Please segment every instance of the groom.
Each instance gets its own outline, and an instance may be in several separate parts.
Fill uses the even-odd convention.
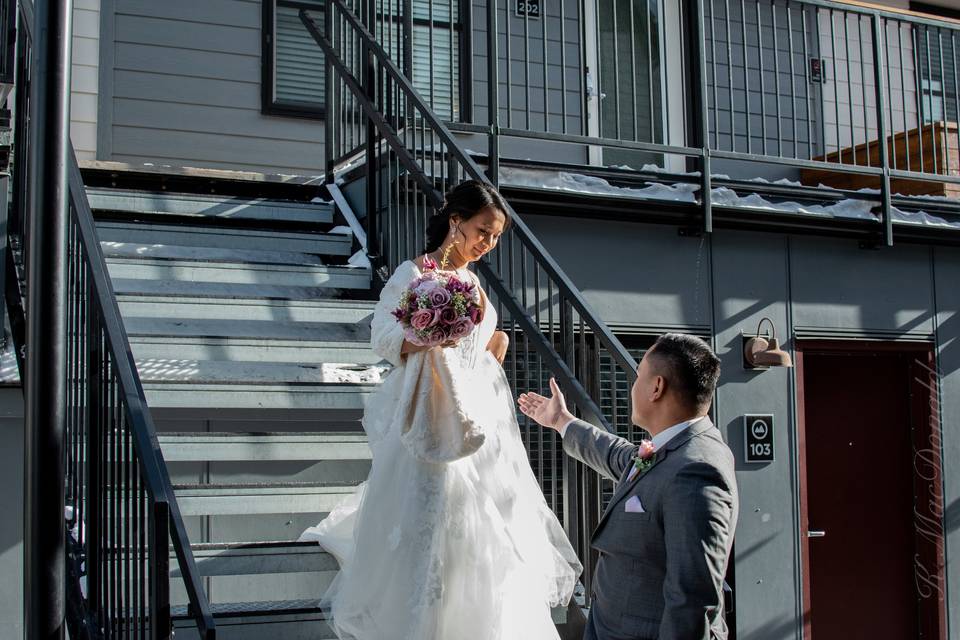
[[[592,537],[592,546],[600,552],[593,583],[593,600],[583,640],[726,640],[727,634],[723,609],[723,584],[739,509],[733,455],[707,415],[720,371],[720,361],[704,341],[691,335],[665,334],[648,350],[639,365],[631,393],[633,422],[652,434],[652,454],[649,442],[639,446],[575,418],[567,409],[556,382],[551,378],[551,399],[530,392],[520,396],[519,405],[524,414],[561,434],[565,451],[619,484]]]

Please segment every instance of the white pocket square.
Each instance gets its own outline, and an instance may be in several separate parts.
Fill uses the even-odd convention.
[[[645,510],[638,496],[634,495],[627,500],[625,504],[625,512],[632,513],[644,513]]]

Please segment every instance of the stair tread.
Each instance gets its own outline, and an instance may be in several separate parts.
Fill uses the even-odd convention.
[[[368,343],[370,339],[370,327],[364,323],[319,322],[272,320],[246,320],[211,318],[195,318],[191,319],[171,318],[154,318],[128,317],[123,320],[129,336],[187,336],[202,337],[276,339],[324,341],[337,343],[348,342]]]
[[[116,294],[125,295],[179,296],[247,299],[298,300],[304,301],[330,299],[335,293],[335,288],[320,286],[291,285],[255,283],[229,283],[214,281],[185,281],[142,278],[112,277]]]
[[[228,617],[247,615],[274,615],[282,613],[300,613],[315,612],[322,615],[319,599],[301,599],[297,600],[284,600],[224,603],[210,603],[211,614],[215,617]],[[171,607],[171,616],[175,618],[182,618],[189,617],[188,607],[184,605]]]
[[[156,285],[140,290],[150,292],[162,291],[189,294],[202,285],[201,290],[233,294],[254,290],[284,289],[292,287],[307,290],[293,295],[279,293],[276,297],[321,297],[316,294],[311,295],[308,289],[369,289],[372,273],[371,269],[330,265],[258,264],[232,260],[221,260],[212,255],[209,260],[156,258],[107,257],[106,262],[111,278],[115,280],[159,281],[160,285]],[[129,291],[131,282],[125,282],[116,287],[121,291]]]
[[[157,436],[161,444],[179,441],[187,441],[191,442],[208,439],[213,441],[236,440],[265,443],[274,442],[319,442],[323,443],[332,442],[365,443],[369,440],[365,433],[351,433],[329,432],[325,433],[305,432],[205,432],[166,432],[158,433]]]
[[[132,319],[165,318],[175,318],[185,321],[216,319],[220,321],[228,320],[295,323],[304,322],[357,325],[363,331],[369,333],[369,326],[375,306],[374,301],[325,299],[309,300],[278,300],[267,298],[238,298],[206,296],[153,295],[148,293],[122,293],[117,296],[121,313],[128,325]]]
[[[363,410],[366,396],[377,388],[378,384],[364,383],[295,382],[251,382],[247,381],[219,382],[191,381],[144,381],[143,386],[150,409],[177,410],[189,409],[193,412],[217,411],[219,415],[237,415],[252,410],[262,411],[270,410],[284,413],[306,411],[312,416],[318,412],[329,414],[346,411],[352,412]]]
[[[207,493],[221,495],[224,490],[249,492],[251,494],[261,493],[270,494],[285,492],[303,493],[318,492],[342,490],[355,488],[358,483],[337,481],[311,482],[278,481],[274,482],[252,483],[180,483],[171,485],[177,491],[188,491],[200,493]]]
[[[207,224],[170,224],[159,222],[98,220],[96,224],[97,231],[108,230],[122,230],[138,234],[146,234],[152,232],[170,232],[194,235],[214,235],[218,236],[244,238],[256,237],[293,240],[304,239],[326,239],[349,242],[353,234],[340,232],[341,227],[336,227],[334,231],[288,231],[269,229],[228,228]]]
[[[360,267],[340,265],[325,265],[273,263],[254,264],[230,257],[222,259],[214,255],[208,257],[182,258],[155,256],[111,256],[107,255],[106,259],[107,265],[120,265],[131,264],[152,265],[168,267],[216,268],[224,270],[242,270],[311,273],[318,273],[331,272],[353,274],[369,273],[370,270]]]
[[[102,239],[101,246],[106,258],[189,260],[228,262],[251,264],[300,265],[309,266],[326,266],[325,260],[314,254],[290,251],[274,251],[232,248],[203,247],[106,241]]]
[[[263,198],[251,198],[178,192],[146,191],[97,187],[86,190],[92,208],[96,210],[132,214],[171,215],[233,220],[285,221],[289,222],[327,224],[333,220],[333,203],[304,202]]]
[[[198,553],[224,551],[256,551],[261,550],[266,551],[275,550],[284,551],[295,550],[313,554],[328,554],[316,541],[282,540],[272,541],[230,542],[213,542],[191,543],[191,549]]]
[[[233,306],[239,305],[268,306],[283,308],[330,309],[347,309],[364,310],[372,313],[377,303],[373,300],[355,300],[326,298],[320,299],[284,299],[268,298],[252,296],[247,298],[190,295],[162,295],[127,291],[118,293],[117,297],[120,302],[132,301],[145,303],[152,302],[165,304],[188,303],[211,305],[223,304]]]
[[[276,433],[272,434],[195,432],[191,433],[161,433],[158,437],[165,459],[171,462],[199,462],[314,461],[367,461],[372,458],[366,435],[353,433],[336,434],[326,433]]]

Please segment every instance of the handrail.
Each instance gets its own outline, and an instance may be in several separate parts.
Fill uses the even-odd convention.
[[[445,125],[428,106],[407,78],[342,0],[328,0],[340,8],[345,18],[362,36],[363,42],[373,53],[410,101],[414,104],[427,123],[472,179],[493,184],[464,150]],[[600,320],[579,291],[516,212],[511,209],[511,232],[516,233],[546,271],[558,284],[588,325],[614,355],[619,365],[633,371],[636,367],[636,362],[626,349]],[[302,9],[300,15],[311,34],[331,60],[358,98],[364,96],[357,82],[349,78],[350,72],[339,58],[331,43],[326,41],[308,10]],[[388,128],[387,123],[369,103],[361,101],[361,105],[373,121],[381,128]],[[388,142],[399,154],[405,154],[405,149],[387,137]],[[442,205],[442,199],[431,186],[429,192],[434,194],[434,204]],[[483,263],[484,273],[498,279],[491,271],[488,263]]]
[[[549,361],[562,386],[569,389],[576,405],[599,424],[611,431],[610,426],[597,405],[577,379],[567,364],[546,341],[542,333],[492,270],[487,262],[481,262],[480,266],[489,283],[493,285],[499,298],[510,310],[512,315],[521,325],[526,333],[534,338],[534,346],[540,355]],[[439,209],[444,200],[436,191],[430,180],[418,169],[416,162],[394,135],[386,138],[412,176],[418,182],[434,208]],[[300,10],[301,18],[351,90],[362,97],[362,91],[330,44],[322,37],[307,10]],[[361,99],[360,105],[380,131],[389,131],[391,127],[370,102]],[[468,174],[474,179],[490,183],[472,161],[453,143],[450,150],[461,162],[468,163]],[[394,67],[390,72],[406,91],[415,92],[403,75]],[[444,126],[421,101],[420,105],[424,110],[431,125],[442,127]],[[521,233],[528,230],[511,208],[511,220]],[[340,5],[346,16],[356,27],[360,24],[355,22],[349,10]],[[452,137],[445,128],[448,141],[453,142]],[[624,348],[623,358],[631,358]],[[340,0],[332,0],[338,5]],[[610,339],[615,341],[611,334]]]
[[[199,573],[158,438],[111,280],[107,273],[106,261],[96,231],[91,210],[75,153],[71,151],[69,171],[69,193],[82,243],[86,249],[87,266],[93,279],[93,291],[97,297],[98,311],[105,326],[105,333],[124,397],[126,408],[148,488],[155,501],[167,504],[171,526],[170,535],[187,592],[201,636],[208,640],[215,639],[215,625],[208,600],[200,582]]]
[[[337,157],[356,140],[365,138],[368,253],[375,262],[390,269],[418,252],[427,210],[441,208],[445,190],[465,178],[492,184],[414,88],[411,81],[370,33],[378,18],[376,0],[351,0],[365,17],[363,22],[344,0],[327,0],[323,35],[310,10],[302,10],[299,17],[326,56],[328,138],[325,143],[328,160]],[[505,364],[506,378],[514,390],[545,389],[547,375],[554,374],[576,412],[605,429],[634,437],[634,427],[626,419],[625,401],[600,380],[610,374],[629,383],[635,376],[636,364],[632,356],[597,315],[519,215],[507,205],[512,222],[493,251],[477,264],[499,313],[503,329],[510,333],[513,345]],[[521,432],[532,466],[550,507],[556,512],[584,566],[587,600],[595,555],[588,542],[604,504],[603,480],[561,452],[562,442],[552,431],[522,428]],[[335,166],[327,166],[328,176],[335,174]]]
[[[65,451],[66,517],[70,585],[66,588],[68,628],[79,637],[104,634],[168,640],[172,634],[169,582],[170,545],[172,541],[195,623],[203,640],[215,640],[215,625],[166,466],[103,255],[76,157],[71,145],[67,165],[67,234],[66,287],[67,362]],[[25,299],[29,243],[31,208],[29,184],[31,128],[38,125],[30,120],[34,14],[31,0],[20,0],[16,43],[17,97],[14,144],[13,197],[6,237],[7,246],[5,294],[21,376],[32,365],[25,343]],[[76,582],[82,576],[85,572],[86,589]]]

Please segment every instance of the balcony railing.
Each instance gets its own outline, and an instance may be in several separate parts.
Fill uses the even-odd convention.
[[[812,189],[876,190],[885,243],[893,243],[892,196],[940,195],[960,202],[960,23],[824,0],[569,0],[526,3],[526,11],[514,0],[492,0],[486,8],[460,0],[372,0],[370,10],[376,14],[375,36],[427,102],[469,146],[486,153],[490,178],[497,182],[501,158],[559,159],[572,165],[645,167],[697,185],[705,230],[712,230],[711,186],[717,172],[740,178],[788,178]],[[335,133],[360,142],[365,137],[356,108],[342,111]]]

